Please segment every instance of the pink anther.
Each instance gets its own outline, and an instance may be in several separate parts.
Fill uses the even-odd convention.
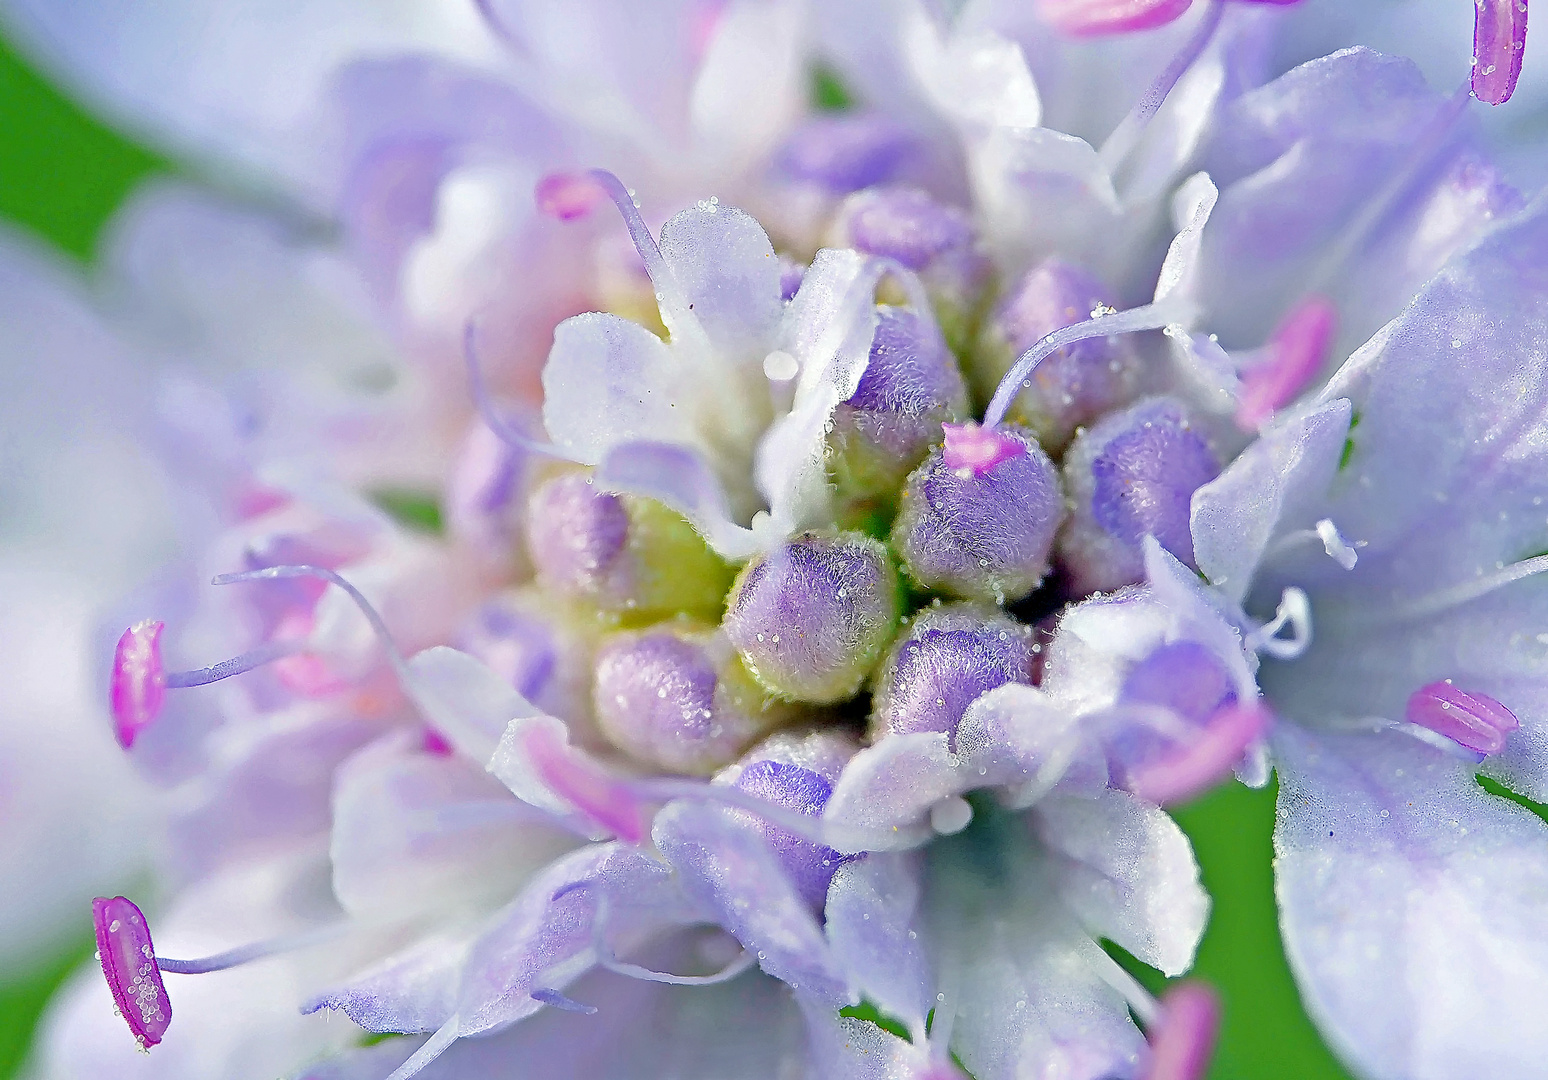
[[[1293,400],[1319,373],[1326,361],[1336,332],[1337,314],[1334,304],[1325,297],[1314,295],[1302,300],[1281,320],[1271,336],[1266,357],[1244,373],[1235,420],[1241,430],[1255,432],[1276,411]]]
[[[1527,28],[1528,0],[1475,0],[1475,21],[1471,91],[1478,99],[1493,105],[1503,104],[1512,96],[1521,71]]]
[[[142,1048],[152,1047],[161,1041],[170,1023],[172,1010],[157,962],[147,921],[139,908],[125,897],[93,899],[93,917],[98,955],[103,972],[119,1011]]]
[[[540,212],[566,222],[586,216],[602,201],[608,198],[608,194],[601,184],[586,172],[561,172],[548,173],[536,184],[535,195]]]
[[[1161,999],[1159,1016],[1148,1032],[1152,1051],[1142,1080],[1202,1080],[1208,1070],[1219,1028],[1221,1010],[1217,993],[1205,983],[1189,981],[1171,987]]]
[[[1520,727],[1518,718],[1502,703],[1482,693],[1462,690],[1447,680],[1434,682],[1421,687],[1408,698],[1405,715],[1407,721],[1435,732],[1476,753],[1487,755],[1503,750],[1508,735]]]
[[[111,673],[110,698],[118,742],[127,750],[132,746],[139,733],[156,719],[164,703],[166,683],[160,644],[164,623],[147,619],[132,626],[123,633],[117,644]]]
[[[944,436],[943,459],[948,468],[970,471],[975,476],[980,476],[1004,461],[1026,452],[1025,444],[994,429],[969,422],[964,424],[943,423]]]

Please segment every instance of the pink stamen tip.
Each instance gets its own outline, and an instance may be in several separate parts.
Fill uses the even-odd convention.
[[[1180,751],[1132,770],[1126,786],[1134,795],[1160,806],[1174,805],[1203,793],[1228,777],[1249,747],[1266,733],[1272,722],[1272,713],[1260,702],[1242,704],[1233,702],[1218,710],[1192,742]]]
[[[540,211],[551,217],[567,222],[586,216],[601,202],[608,198],[608,193],[600,183],[586,172],[556,172],[545,175],[536,185],[535,196]]]
[[[948,423],[942,425],[945,435],[943,451],[944,462],[949,468],[969,471],[975,476],[980,476],[1004,461],[1026,452],[1026,447],[1018,440],[994,429],[969,422],[961,425]]]
[[[422,742],[422,747],[425,752],[435,757],[450,757],[454,753],[454,749],[450,742],[435,728],[427,726],[424,731]]]
[[[120,638],[116,646],[111,676],[110,697],[117,738],[122,747],[130,749],[139,733],[156,719],[164,703],[166,683],[160,645],[164,625],[161,621],[147,620],[131,626]]]
[[[1194,980],[1178,984],[1167,991],[1161,1000],[1159,1017],[1150,1030],[1151,1055],[1143,1080],[1200,1080],[1207,1072],[1219,1029],[1221,1009],[1217,993],[1206,984]]]
[[[637,844],[649,834],[650,809],[646,802],[635,795],[624,781],[610,775],[586,755],[575,750],[547,728],[534,728],[527,736],[527,751],[539,776],[549,788],[590,818],[628,843]]]
[[[93,917],[98,955],[103,972],[119,1011],[142,1048],[158,1045],[170,1024],[172,1010],[158,966],[147,921],[139,908],[126,897],[93,899]]]
[[[1478,99],[1493,105],[1503,104],[1512,96],[1521,71],[1527,30],[1527,0],[1475,0],[1475,21],[1471,91]]]
[[[1435,732],[1476,753],[1491,755],[1503,749],[1508,735],[1520,727],[1518,718],[1502,703],[1484,694],[1462,690],[1448,681],[1437,681],[1423,686],[1408,698],[1405,716],[1409,722]]]
[[[1235,421],[1243,431],[1255,431],[1276,411],[1294,399],[1320,372],[1330,352],[1337,326],[1337,313],[1334,304],[1325,297],[1313,295],[1302,300],[1281,321],[1271,336],[1267,357],[1244,373]]]
[[[1143,30],[1166,24],[1178,18],[1190,7],[1192,0],[1036,0],[1036,10],[1039,16],[1062,32],[1078,37],[1094,37]]]

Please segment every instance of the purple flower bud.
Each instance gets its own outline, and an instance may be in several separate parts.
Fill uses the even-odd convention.
[[[633,622],[647,622],[681,613],[715,619],[731,577],[731,569],[713,553],[688,522],[652,499],[599,491],[584,472],[567,472],[543,482],[534,492],[527,507],[527,544],[539,583],[557,594],[590,603]]]
[[[755,678],[770,691],[791,699],[820,703],[839,701],[856,693],[896,631],[901,612],[900,584],[885,545],[863,534],[807,532],[752,560],[737,578],[727,602],[724,630]]]
[[[640,761],[675,772],[709,774],[733,761],[749,744],[773,728],[789,722],[798,715],[793,707],[775,699],[748,675],[741,661],[714,631],[674,626],[613,635],[600,649],[595,667],[594,705],[600,728],[615,745]]]
[[[92,906],[98,958],[118,1010],[127,1023],[142,1049],[159,1044],[170,1024],[172,1012],[170,1002],[159,970],[147,921],[139,908],[126,897],[94,898]]]
[[[1026,596],[1038,586],[1048,569],[1050,552],[1064,508],[1056,468],[1030,436],[1008,428],[991,433],[998,441],[989,457],[974,456],[973,462],[994,461],[983,468],[952,451],[952,460],[966,463],[953,467],[943,449],[936,449],[908,479],[891,537],[909,576],[924,587],[966,599],[1006,602]],[[958,438],[948,426],[948,437]]]
[[[835,230],[840,243],[868,254],[889,258],[916,272],[937,301],[937,313],[948,341],[957,342],[957,331],[991,273],[989,261],[979,250],[976,233],[967,215],[959,208],[943,205],[918,188],[872,188],[852,195],[839,210]]]
[[[742,763],[722,777],[749,794],[789,810],[816,817],[822,814],[844,763],[858,749],[847,738],[831,731],[820,731],[801,736],[777,734],[747,754]],[[804,899],[816,910],[823,909],[830,880],[840,865],[852,858],[811,840],[800,837],[747,811],[732,812],[762,832]]]
[[[957,420],[967,408],[964,384],[954,360],[929,313],[885,306],[878,309],[878,322],[865,371],[854,394],[836,408],[829,437],[830,471],[842,498],[861,499],[894,492],[939,437],[942,423]]]
[[[892,120],[878,113],[854,112],[841,115],[821,116],[808,120],[795,130],[780,155],[780,171],[792,179],[817,185],[832,195],[846,194],[893,180],[905,163],[914,147],[908,134]]]
[[[889,734],[936,731],[953,736],[966,707],[981,695],[1008,682],[1031,683],[1036,650],[1033,628],[1007,617],[990,607],[964,603],[926,609],[913,619],[877,673],[870,732],[874,740]]]
[[[1065,447],[1077,428],[1133,399],[1138,381],[1139,358],[1127,336],[1089,338],[1058,349],[1039,363],[1009,409],[1008,418],[1029,428],[1046,447],[1055,450]],[[1094,310],[1112,306],[1108,290],[1096,278],[1080,268],[1051,259],[1028,271],[995,312],[973,357],[970,373],[976,392],[987,401],[1019,355],[1055,331],[1089,320]]]
[[[1519,721],[1509,709],[1493,698],[1478,692],[1462,690],[1446,680],[1429,683],[1416,691],[1408,699],[1405,712],[1406,721],[1446,737],[1465,749],[1487,756],[1503,749],[1508,735],[1520,727]]]
[[[1120,704],[1131,706],[1152,706],[1170,713],[1169,723],[1160,727],[1142,722],[1127,726],[1108,740],[1106,751],[1110,773],[1121,786],[1133,789],[1133,778],[1171,760],[1203,735],[1212,718],[1237,699],[1228,671],[1210,650],[1196,642],[1183,640],[1160,645],[1128,670],[1119,697]]]
[[[1059,543],[1059,557],[1070,574],[1072,591],[1083,593],[1114,589],[1143,578],[1142,537],[1152,534],[1164,548],[1190,567],[1195,566],[1189,521],[1192,492],[1218,475],[1220,462],[1204,437],[1192,426],[1181,404],[1168,398],[1149,399],[1109,417],[1076,437],[1064,461],[1065,480],[1074,508]]]

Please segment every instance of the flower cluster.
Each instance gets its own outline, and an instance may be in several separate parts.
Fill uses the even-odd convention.
[[[510,406],[485,383],[485,320],[461,335],[476,414],[447,466],[442,537],[417,535],[340,481],[244,460],[219,475],[224,522],[203,558],[221,589],[160,594],[162,621],[135,622],[118,640],[110,690],[120,743],[183,798],[170,829],[182,889],[165,925],[191,950],[202,934],[241,945],[194,961],[160,958],[141,909],[120,896],[95,908],[100,965],[134,1040],[186,1069],[313,1076],[478,1076],[533,1059],[550,1075],[1197,1078],[1217,1014],[1208,990],[1185,983],[1158,1004],[1110,954],[1111,944],[1171,977],[1187,972],[1210,909],[1188,841],[1163,809],[1229,778],[1281,781],[1280,877],[1287,941],[1313,1012],[1349,1059],[1372,1076],[1451,1075],[1458,1062],[1507,1070],[1532,1051],[1527,1005],[1548,966],[1536,952],[1508,972],[1511,1002],[1484,984],[1502,967],[1449,963],[1442,936],[1473,933],[1482,953],[1521,937],[1541,907],[1537,824],[1472,781],[1478,768],[1534,796],[1542,782],[1522,583],[1541,568],[1540,367],[1548,361],[1543,221],[1487,164],[1459,96],[1436,96],[1406,63],[1354,48],[1267,79],[1258,64],[1273,12],[1212,0],[1182,24],[1167,63],[1100,149],[1050,125],[1023,51],[995,31],[912,8],[830,48],[886,43],[846,75],[881,90],[863,108],[796,123],[745,187],[757,217],[708,197],[658,224],[612,172],[548,169],[534,202],[584,247],[616,207],[638,259],[594,290],[600,308],[559,322],[543,369],[541,416]],[[1066,35],[1133,30],[1177,20],[1188,3],[1048,4],[1042,14]],[[240,1065],[199,1032],[260,1001],[300,1006]],[[1358,1010],[1360,949],[1395,965],[1431,922],[1400,1001]],[[61,1023],[78,1071],[118,1059],[81,1000]],[[1479,39],[1518,66],[1524,26],[1504,4]],[[212,666],[169,672],[167,653],[237,652]],[[166,987],[161,972],[209,979],[207,997]],[[1489,69],[1471,82],[1481,98],[1509,96]],[[1505,875],[1487,897],[1470,866]]]

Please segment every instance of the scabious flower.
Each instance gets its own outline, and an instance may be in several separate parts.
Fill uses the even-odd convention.
[[[284,439],[285,401],[218,437],[204,484],[215,521],[200,559],[219,587],[147,597],[114,657],[111,693],[121,741],[143,769],[178,790],[166,898],[98,901],[99,962],[131,1036],[111,1025],[103,986],[78,990],[56,1018],[50,1067],[61,1073],[474,1077],[538,1060],[551,1075],[1197,1077],[1217,1016],[1208,992],[1181,986],[1157,1004],[1103,948],[1104,939],[1170,976],[1187,971],[1210,907],[1186,839],[1163,809],[1233,775],[1256,785],[1282,769],[1281,887],[1291,954],[1319,1017],[1351,1060],[1374,1076],[1516,1070],[1537,1058],[1527,1012],[1542,966],[1528,952],[1500,1001],[1492,959],[1530,936],[1535,824],[1471,786],[1474,767],[1536,793],[1528,646],[1518,612],[1484,612],[1490,633],[1519,635],[1469,661],[1438,617],[1508,592],[1535,571],[1530,360],[1542,352],[1539,221],[1495,175],[1477,148],[1460,98],[1440,99],[1402,61],[1351,49],[1266,81],[1257,63],[1273,12],[1218,2],[1201,5],[1157,78],[1099,148],[1050,125],[1023,53],[972,17],[945,22],[910,4],[829,12],[828,61],[868,97],[866,113],[755,132],[765,152],[727,153],[727,182],[757,216],[708,195],[666,219],[609,172],[545,169],[535,178],[536,230],[562,220],[596,259],[600,212],[616,206],[640,267],[578,290],[605,307],[558,323],[543,371],[540,423],[484,384],[489,348],[533,312],[524,297],[459,334],[480,415],[459,432],[411,391],[322,412],[312,441]],[[788,27],[779,3],[706,8],[691,94],[670,62],[653,69],[697,121],[727,120],[711,89],[768,90],[723,66],[758,55],[749,27]],[[412,516],[381,487],[448,474],[448,536],[416,536],[364,497]],[[1370,946],[1396,965],[1413,944],[1424,962],[1409,992],[1382,1009],[1354,1009]],[[561,33],[537,8],[489,6],[491,29],[519,44]],[[1450,355],[1469,357],[1519,397],[1500,409]],[[1140,4],[1109,30],[1162,22],[1188,5]],[[666,191],[671,156],[648,146],[639,170]],[[1474,934],[1483,960],[1457,961],[1433,942]],[[393,166],[449,167],[415,142]],[[1508,310],[1520,314],[1508,354],[1489,336]],[[1481,859],[1510,878],[1487,895],[1473,872]],[[1460,396],[1470,439],[1447,436]],[[536,241],[512,248],[542,277]],[[487,292],[448,309],[491,313]],[[1330,862],[1362,885],[1317,879]]]

